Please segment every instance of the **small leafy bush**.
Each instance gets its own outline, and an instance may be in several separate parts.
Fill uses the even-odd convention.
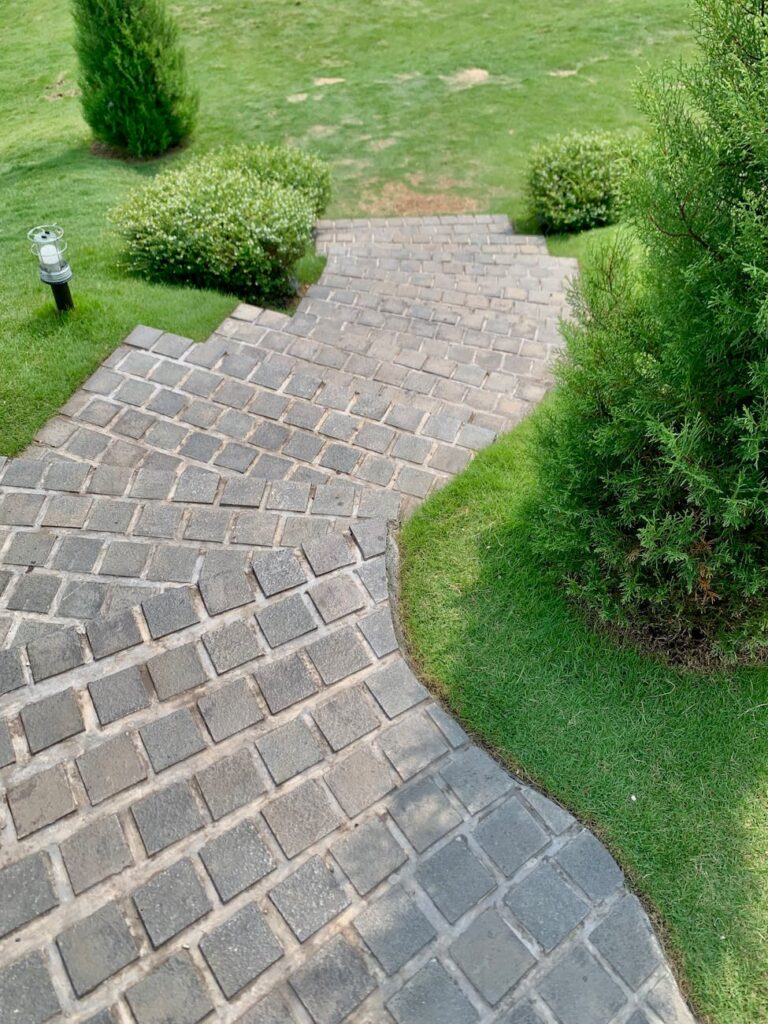
[[[538,515],[532,519],[538,547],[571,593],[603,619],[615,623],[680,660],[768,658],[768,147],[765,112],[768,106],[768,12],[762,0],[696,0],[699,56],[695,62],[650,74],[639,95],[652,132],[625,187],[626,219],[635,248],[622,241],[584,271],[574,294],[574,319],[564,328],[568,352],[559,369],[560,388],[541,428],[538,467],[541,492]]]
[[[328,199],[328,171],[321,162],[296,150],[241,146],[209,153],[186,163],[182,168],[162,173],[133,193],[110,216],[124,240],[123,267],[153,280],[219,289],[253,302],[278,301],[296,289],[291,276],[297,260],[304,255],[309,244],[316,215]]]
[[[622,132],[574,132],[539,145],[533,150],[528,179],[528,196],[531,209],[542,229],[549,233],[568,233],[610,224],[618,219],[622,183],[633,148],[637,145],[637,138]]]
[[[179,43],[177,27],[160,0],[73,0],[75,47],[79,62],[79,81],[83,114],[98,140],[132,157],[143,158],[156,156],[185,139],[191,133],[197,112],[198,98],[188,81],[184,53]]]

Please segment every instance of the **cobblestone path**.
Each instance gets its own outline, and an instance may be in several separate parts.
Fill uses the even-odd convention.
[[[518,421],[547,389],[570,262],[549,257],[542,240],[512,235],[504,217],[321,223],[318,238],[329,265],[292,318],[240,305],[205,344],[139,326],[45,428],[27,454],[0,469],[0,1023],[223,1024],[680,1024],[692,1021],[639,903],[604,847],[565,811],[511,776],[469,739],[415,677],[401,653],[391,613],[392,523],[463,468],[475,452]]]

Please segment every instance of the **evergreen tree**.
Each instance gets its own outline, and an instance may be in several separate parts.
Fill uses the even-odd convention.
[[[641,102],[652,128],[650,143],[626,187],[631,236],[606,253],[575,289],[575,319],[566,329],[567,353],[559,372],[560,388],[538,436],[541,495],[537,545],[565,578],[569,590],[605,619],[619,623],[680,656],[765,656],[768,643],[768,19],[765,0],[696,0],[699,59],[649,76],[641,90]]]
[[[187,137],[193,128],[197,107],[197,96],[190,88],[176,26],[160,0],[72,0],[76,33],[75,46],[80,66],[79,82],[84,116],[97,139],[133,157],[149,157],[158,155]]]

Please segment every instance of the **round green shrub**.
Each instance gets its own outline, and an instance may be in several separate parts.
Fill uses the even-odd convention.
[[[132,157],[143,158],[156,156],[185,139],[191,133],[197,112],[198,98],[188,81],[184,53],[179,41],[177,27],[160,0],[72,0],[83,114],[98,140]]]
[[[124,241],[122,264],[128,270],[153,280],[219,289],[251,302],[276,301],[293,291],[292,272],[297,260],[305,253],[311,239],[316,214],[327,193],[327,173],[321,162],[292,150],[239,146],[229,150],[215,151],[187,162],[181,169],[166,171],[133,193],[110,215]]]
[[[532,153],[527,186],[530,207],[542,230],[548,233],[569,233],[611,224],[618,219],[622,183],[633,148],[637,146],[637,138],[623,132],[574,132],[540,144]]]

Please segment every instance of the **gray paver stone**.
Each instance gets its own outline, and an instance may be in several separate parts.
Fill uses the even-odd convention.
[[[310,588],[309,593],[325,624],[332,622],[364,607],[366,603],[365,594],[359,585],[352,577],[343,575],[330,578],[314,585]]]
[[[198,772],[196,778],[212,817],[216,820],[254,800],[264,791],[265,785],[255,767],[251,753],[248,749],[244,748],[234,754],[221,759],[210,766]]]
[[[307,541],[303,545],[303,549],[315,575],[319,576],[350,564],[354,561],[348,544],[344,536],[338,533],[332,533],[326,536]]]
[[[335,763],[326,776],[326,781],[347,815],[351,818],[356,816],[384,796],[394,788],[396,780],[389,766],[375,754],[370,747],[360,746],[341,761]]]
[[[132,1012],[139,1024],[199,1024],[214,1008],[198,971],[188,953],[180,952],[168,959],[137,983],[127,989],[126,996]]]
[[[133,862],[120,822],[115,814],[96,821],[63,840],[59,846],[73,890],[77,894],[118,873]]]
[[[506,802],[486,816],[476,827],[475,836],[478,842],[497,866],[507,877],[511,877],[533,856],[545,847],[549,841],[547,834],[516,797],[512,796]]]
[[[370,732],[378,726],[380,721],[375,706],[367,692],[361,685],[347,688],[316,706],[312,711],[313,718],[333,750],[337,751]]]
[[[49,612],[61,582],[56,577],[34,574],[21,576],[18,581],[8,599],[7,606],[9,610],[45,614]]]
[[[217,743],[263,720],[263,715],[256,699],[245,678],[240,678],[217,688],[198,700],[198,706],[212,739]]]
[[[402,657],[398,659],[374,673],[366,679],[366,684],[388,717],[393,718],[426,698],[429,694],[418,681]]]
[[[371,519],[367,520],[356,520],[351,525],[351,531],[365,559],[371,558],[384,553],[386,549],[387,524],[385,519]]]
[[[15,762],[16,757],[10,732],[7,722],[0,719],[0,768],[5,767]]]
[[[237,1024],[296,1024],[296,1020],[288,1006],[282,994],[274,988],[267,996],[262,999],[253,1007],[237,1020]]]
[[[155,949],[205,915],[212,907],[190,860],[183,859],[156,875],[133,892],[132,899]]]
[[[405,718],[382,733],[380,742],[382,749],[400,776],[406,781],[446,752],[448,748],[440,732],[429,717],[421,711]]]
[[[0,870],[0,937],[4,936],[58,905],[58,899],[52,885],[50,859],[45,852],[31,854]]]
[[[83,996],[138,958],[139,952],[138,946],[115,902],[111,902],[92,914],[66,929],[56,937],[56,941],[72,985],[78,996]]]
[[[189,643],[154,656],[147,663],[147,669],[160,701],[164,701],[196,687],[207,681],[208,676],[194,643]]]
[[[60,1004],[52,984],[45,959],[40,952],[35,952],[0,968],[0,1024],[43,1024],[59,1013]]]
[[[256,679],[270,710],[274,714],[315,693],[317,689],[315,681],[301,658],[297,655],[293,655],[256,668]]]
[[[317,625],[304,598],[298,593],[268,606],[256,614],[258,622],[270,646],[274,648],[288,642],[316,629]]]
[[[163,789],[153,791],[132,805],[131,810],[145,848],[149,857],[202,827],[204,822],[189,782],[177,782]]]
[[[149,696],[139,667],[133,666],[107,676],[103,676],[90,682],[88,687],[99,721],[102,726],[148,707],[150,703]]]
[[[415,876],[446,919],[453,925],[484,896],[495,888],[495,879],[472,852],[463,836],[458,836],[417,866]]]
[[[109,656],[142,643],[142,638],[135,615],[131,609],[126,609],[118,613],[86,623],[86,631],[91,648],[95,658],[99,659]]]
[[[511,778],[505,770],[487,754],[478,747],[472,746],[468,750],[457,753],[449,764],[441,769],[442,776],[470,813],[474,814],[511,789],[513,785]]]
[[[264,916],[254,904],[248,904],[222,925],[208,932],[200,943],[200,949],[224,994],[230,998],[256,978],[283,955],[282,947],[272,932]]]
[[[269,551],[260,552],[255,555],[253,561],[253,569],[261,588],[265,595],[269,597],[286,590],[300,585],[306,582],[306,575],[292,552],[286,548],[280,548]]]
[[[30,642],[27,648],[32,674],[36,683],[57,675],[83,664],[84,660],[79,635],[75,628],[63,628]]]
[[[337,935],[327,942],[318,952],[290,976],[289,983],[316,1024],[341,1024],[376,987],[376,981],[361,954],[341,936]]]
[[[190,709],[185,707],[149,723],[139,730],[141,737],[154,771],[158,773],[205,749],[206,745],[197,722]]]
[[[150,598],[142,602],[142,608],[152,639],[157,639],[197,623],[199,619],[192,600],[192,588],[177,588]]]
[[[404,789],[398,791],[390,802],[389,809],[391,814],[398,826],[418,852],[422,852],[457,826],[463,820],[445,794],[429,779],[423,779]]]
[[[429,942],[436,938],[437,933],[431,923],[399,884],[391,889],[382,897],[366,907],[354,920],[355,927],[386,973],[392,976]]]
[[[71,813],[77,808],[64,765],[55,765],[8,789],[7,798],[18,836],[22,838],[50,824]]]
[[[16,690],[27,684],[23,669],[21,655],[19,650],[1,650],[0,655],[0,695]]]
[[[589,936],[591,942],[632,989],[637,990],[656,968],[661,959],[659,950],[650,929],[645,913],[636,897],[628,895],[613,906],[609,914]]]
[[[300,867],[271,890],[270,898],[299,941],[303,942],[349,906],[349,899],[335,876],[320,857],[314,856],[305,861]]]
[[[513,1008],[507,1016],[503,1018],[500,1024],[545,1024],[542,1018],[528,1001]]]
[[[263,878],[275,868],[274,858],[262,839],[257,821],[247,819],[238,825],[208,842],[200,851],[201,858],[222,902],[227,902]]]
[[[564,940],[585,917],[589,909],[588,905],[570,889],[557,873],[551,864],[546,862],[539,865],[520,882],[512,887],[505,898],[505,902],[515,916],[543,947],[548,952]]]
[[[491,1005],[495,1005],[515,987],[536,961],[534,957],[495,910],[489,909],[482,914],[450,945],[450,954],[473,985]]]
[[[398,649],[398,644],[392,622],[391,611],[387,608],[381,608],[368,615],[359,622],[359,626],[377,657],[382,658]]]
[[[590,832],[582,831],[558,853],[557,860],[569,875],[587,894],[593,900],[600,900],[606,898],[622,884],[623,876],[618,866],[605,848]]]
[[[346,626],[314,642],[307,647],[307,652],[325,684],[331,685],[369,666],[371,661],[357,630],[351,626]]]
[[[254,596],[246,576],[242,573],[224,573],[211,576],[207,575],[200,578],[199,588],[209,615],[218,615],[222,613],[254,601]]]
[[[292,858],[335,829],[340,822],[338,814],[334,809],[326,792],[316,780],[308,780],[289,792],[277,797],[265,806],[263,814],[286,856]]]
[[[334,844],[331,851],[357,891],[363,896],[406,862],[407,858],[405,853],[386,826],[379,818],[374,818],[343,837]]]
[[[243,620],[239,620],[203,634],[203,643],[219,675],[259,657],[263,652],[255,626]]]
[[[310,729],[300,719],[296,719],[261,736],[255,743],[259,752],[276,784],[280,784],[321,761],[325,755],[322,747]]]
[[[119,792],[129,788],[147,777],[147,771],[133,741],[133,734],[121,734],[92,748],[77,758],[76,762],[91,803],[95,805]]]
[[[563,1024],[608,1024],[627,1001],[619,987],[596,960],[581,946],[576,946],[566,957],[558,962],[540,982],[539,993]]]
[[[34,754],[84,730],[84,725],[79,703],[74,689],[70,688],[30,704],[21,709],[20,715],[30,751]]]
[[[386,1004],[398,1024],[412,1024],[417,1021],[421,1024],[471,1024],[478,1019],[478,1014],[470,1002],[439,961],[433,958],[404,985],[402,989]]]

